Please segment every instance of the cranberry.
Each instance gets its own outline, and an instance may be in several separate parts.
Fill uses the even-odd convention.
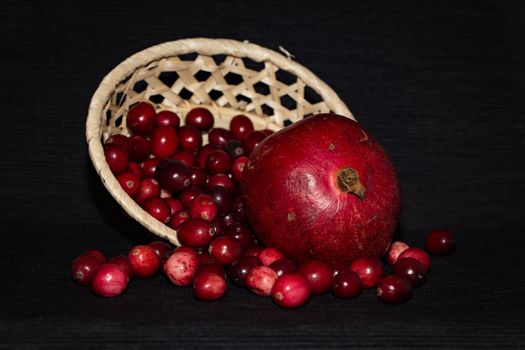
[[[197,255],[194,251],[192,252],[177,249],[168,259],[165,263],[164,267],[164,271],[169,280],[174,284],[178,286],[188,286],[192,284],[193,278],[198,266],[198,260]]]
[[[129,137],[121,134],[113,134],[115,135],[111,135],[105,142],[104,145],[113,144],[119,146],[127,153],[130,159],[132,158],[133,150],[133,146]]]
[[[231,191],[223,187],[217,187],[210,190],[210,195],[213,201],[217,208],[217,217],[223,217],[230,213],[233,200],[233,196]]]
[[[221,265],[226,266],[231,265],[242,256],[242,248],[241,243],[237,240],[231,237],[227,236],[216,237],[210,244],[209,247],[209,252],[215,262]]]
[[[71,273],[74,281],[81,285],[85,286],[90,284],[99,268],[105,261],[101,261],[99,257],[93,254],[88,254],[84,253],[75,259],[72,266],[72,271]]]
[[[199,265],[194,275],[194,278],[196,278],[200,275],[206,273],[214,273],[220,276],[225,279],[226,279],[226,273],[223,267],[220,265],[216,263],[209,261],[211,262],[206,262],[204,263],[199,261]]]
[[[177,148],[179,142],[178,138],[177,133],[172,127],[166,126],[159,126],[153,130],[151,137],[151,150],[154,155],[159,158],[167,158],[174,154]]]
[[[284,258],[284,256],[278,249],[271,247],[267,247],[262,250],[257,256],[265,266],[268,266],[274,262],[275,261]]]
[[[176,252],[185,252],[194,255],[198,260],[198,255],[199,255],[196,250],[190,247],[184,246],[180,246],[175,249]]]
[[[258,295],[265,296],[270,296],[272,293],[272,289],[278,277],[277,273],[271,268],[267,266],[256,266],[249,270],[246,276],[246,287],[253,292]]]
[[[422,286],[426,281],[426,270],[422,263],[415,259],[411,258],[401,258],[403,259],[398,259],[392,268],[392,274],[405,278],[411,283],[412,287],[417,288]]]
[[[411,284],[406,278],[394,275],[390,275],[382,279],[377,289],[377,294],[380,300],[385,303],[392,304],[397,304],[402,303],[408,301],[411,297]]]
[[[168,126],[173,128],[176,129],[180,126],[180,120],[179,116],[175,113],[171,111],[162,111],[158,113],[157,114],[156,121],[156,125],[159,126]]]
[[[217,218],[211,222],[213,229],[214,227],[215,234],[216,236],[220,236],[224,235],[228,227],[224,219],[218,218]]]
[[[128,255],[129,262],[131,264],[134,275],[144,278],[154,276],[158,271],[160,264],[160,260],[156,253],[154,249],[148,246],[142,245],[138,245],[131,249]]]
[[[418,248],[409,248],[401,253],[398,258],[398,259],[409,258],[413,258],[421,262],[425,268],[426,271],[428,271],[430,267],[431,261],[430,257],[427,252],[422,249]]]
[[[217,150],[211,153],[210,153],[206,160],[205,168],[210,175],[221,173],[228,173],[231,168],[231,157],[225,151],[221,150]]]
[[[208,176],[206,172],[202,169],[201,168],[192,166],[188,168],[190,175],[191,184],[196,187],[201,188],[205,188],[208,180]]]
[[[168,252],[172,250],[172,246],[166,242],[158,240],[148,243],[148,244],[155,252],[159,258],[161,258]]]
[[[123,255],[121,255],[114,257],[108,261],[111,264],[113,264],[120,268],[126,275],[130,279],[133,275],[132,267],[127,257]]]
[[[115,264],[105,263],[99,268],[92,281],[91,285],[93,293],[102,297],[115,297],[121,295],[125,290],[129,282],[128,275]]]
[[[188,112],[185,119],[185,123],[188,125],[192,125],[202,132],[207,132],[213,127],[214,123],[214,118],[211,112],[205,108],[199,107],[194,108]]]
[[[192,218],[198,218],[203,219],[209,222],[213,221],[217,215],[218,208],[213,199],[210,195],[203,195],[197,196],[191,203],[190,210],[190,214]]]
[[[153,129],[155,125],[156,113],[154,108],[151,104],[144,102],[140,102],[132,107],[127,114],[126,123],[127,127],[133,134],[142,135],[146,135],[150,133]]]
[[[142,162],[141,166],[143,171],[144,177],[151,178],[153,178],[155,174],[157,167],[162,160],[158,158],[151,158]]]
[[[266,134],[261,131],[255,130],[251,132],[242,140],[242,142],[248,155],[251,154],[254,149],[266,138]]]
[[[189,211],[182,210],[173,214],[169,222],[169,226],[173,229],[177,229],[182,223],[187,221],[191,218],[190,217]]]
[[[224,149],[230,156],[233,159],[247,154],[247,153],[242,142],[241,142],[237,140],[232,140],[230,141],[229,141],[225,144]]]
[[[151,145],[149,140],[139,135],[130,135],[130,140],[133,150],[131,154],[131,160],[138,162],[142,162],[146,160],[151,151]]]
[[[248,134],[254,130],[254,126],[252,121],[248,117],[244,115],[237,115],[231,119],[229,127],[235,138],[242,141]]]
[[[211,301],[216,300],[222,298],[225,294],[227,290],[227,285],[225,279],[218,275],[214,273],[204,273],[199,276],[194,280],[193,285],[193,294],[196,299],[207,301]]]
[[[279,306],[287,308],[296,308],[306,303],[310,296],[310,288],[307,279],[302,275],[298,273],[292,273],[288,274],[285,274],[277,278],[271,292],[273,301]]]
[[[364,288],[371,288],[377,286],[379,282],[383,276],[383,264],[380,259],[376,258],[367,257],[363,257],[352,262],[349,269],[357,273],[361,279]]]
[[[438,256],[442,256],[451,254],[455,251],[456,245],[455,239],[451,232],[445,229],[437,229],[428,233],[426,237],[425,244],[425,248],[430,254]]]
[[[334,277],[342,271],[350,270],[348,269],[350,268],[346,265],[340,262],[333,262],[329,265],[331,266],[333,272],[332,275]]]
[[[331,268],[325,263],[321,261],[317,260],[311,260],[303,262],[299,265],[298,272],[305,276],[310,286],[310,291],[312,295],[320,295],[325,293],[329,290],[332,283],[332,276],[333,272]]]
[[[262,264],[259,259],[253,256],[245,255],[234,263],[228,270],[228,276],[231,283],[239,287],[244,287],[245,285],[247,275],[250,270],[251,269],[257,266],[261,266]]]
[[[171,216],[171,209],[167,202],[163,199],[158,197],[149,197],[141,204],[142,208],[152,216],[163,223],[167,223]]]
[[[214,262],[211,256],[208,251],[204,250],[202,250],[197,253],[197,257],[199,262],[199,266],[203,264],[210,263]]]
[[[199,150],[202,145],[203,140],[200,131],[196,127],[189,125],[184,125],[178,129],[178,134],[180,142],[180,148],[183,150],[195,152]]]
[[[393,266],[402,252],[409,248],[409,246],[405,243],[400,241],[396,241],[391,243],[386,253],[386,257],[387,261],[390,265],[391,266]]]
[[[141,165],[135,162],[130,162],[128,166],[128,172],[134,174],[139,181],[140,184],[140,182],[144,177],[144,173],[142,168]]]
[[[235,220],[239,222],[246,222],[246,217],[244,203],[241,196],[237,196],[239,197],[235,198],[232,204],[232,214]]]
[[[109,144],[104,146],[104,151],[105,157],[110,169],[113,174],[117,175],[127,170],[129,162],[129,157],[125,150],[119,146],[115,144]]]
[[[248,157],[244,156],[239,156],[241,157],[236,158],[233,162],[231,170],[232,177],[238,182],[240,182],[244,168],[248,160]]]
[[[186,188],[191,184],[190,173],[187,168],[182,162],[175,160],[165,160],[159,163],[155,171],[155,178],[159,181],[160,185],[170,191],[179,192]]]
[[[205,169],[206,165],[206,161],[208,156],[215,151],[220,149],[219,147],[213,144],[207,144],[202,147],[199,150],[197,154],[197,164],[201,169]]]
[[[270,136],[275,133],[273,130],[267,129],[262,129],[264,130],[260,130],[267,136]]]
[[[81,255],[94,255],[103,263],[107,261],[107,259],[105,255],[99,250],[95,249],[91,249],[86,251]]]
[[[197,156],[195,152],[189,151],[181,151],[176,153],[170,158],[176,160],[177,160],[189,167],[193,167],[196,163]]]
[[[159,183],[154,179],[150,178],[146,178],[141,181],[139,191],[135,199],[138,204],[142,204],[146,199],[160,196],[161,189]]]
[[[230,226],[235,223],[235,221],[233,217],[230,212],[230,214],[229,214],[222,218],[226,224],[226,226]]]
[[[231,191],[233,191],[235,187],[233,180],[227,175],[225,174],[216,174],[209,177],[207,185],[207,190],[211,191],[216,187],[223,187]]]
[[[171,214],[172,215],[175,213],[184,209],[181,203],[178,199],[169,197],[170,198],[165,198],[165,200],[168,204],[170,206]]]
[[[225,235],[232,237],[236,239],[241,243],[243,250],[247,249],[252,242],[254,237],[253,233],[251,229],[245,225],[240,223],[235,223],[229,226],[228,226],[226,230]]]
[[[353,271],[349,270],[341,270],[334,278],[331,287],[332,293],[337,297],[343,299],[350,299],[355,298],[361,294],[362,290],[362,283],[360,278],[358,274]]]
[[[190,209],[193,202],[197,197],[204,194],[204,192],[200,189],[196,187],[192,186],[191,186],[182,191],[179,196],[179,200],[183,206],[185,208],[189,210]]]
[[[279,276],[290,273],[296,272],[297,270],[297,264],[293,261],[289,259],[285,258],[281,258],[281,259],[276,260],[269,265],[277,274]]]
[[[140,180],[133,173],[129,172],[123,172],[123,173],[118,174],[117,179],[119,183],[123,189],[129,196],[133,198],[134,197],[138,194],[140,187]]]
[[[220,148],[224,148],[224,147],[228,141],[232,140],[234,138],[232,133],[228,130],[223,128],[214,128],[212,129],[211,129],[208,135],[208,139],[210,144],[214,144]]]
[[[207,246],[212,240],[214,235],[214,231],[211,223],[205,220],[199,218],[195,218],[184,222],[178,226],[177,231],[177,236],[181,244],[194,248],[203,248]]]

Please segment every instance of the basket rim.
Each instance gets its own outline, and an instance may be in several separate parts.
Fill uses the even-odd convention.
[[[146,212],[130,197],[124,191],[112,173],[105,159],[101,137],[102,110],[113,93],[116,86],[138,69],[152,62],[165,58],[193,52],[202,55],[217,55],[222,54],[242,58],[249,58],[257,62],[269,61],[278,67],[286,70],[294,74],[320,95],[333,112],[355,120],[347,106],[329,86],[308,69],[290,58],[270,49],[246,41],[242,42],[238,40],[205,38],[189,38],[166,42],[149,47],[130,56],[113,68],[102,80],[91,99],[86,122],[86,137],[90,157],[95,168],[107,190],[128,214],[151,232],[170,241],[176,245],[180,245],[176,231],[152,217]]]

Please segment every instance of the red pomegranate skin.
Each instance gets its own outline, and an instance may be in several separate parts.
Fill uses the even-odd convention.
[[[258,237],[265,245],[280,249],[285,255],[299,262],[311,259],[318,259],[328,263],[335,261],[347,264],[351,261],[364,256],[381,257],[388,247],[397,224],[401,205],[401,196],[397,177],[392,164],[384,150],[372,135],[351,119],[333,114],[318,114],[299,121],[266,138],[250,156],[241,180],[241,186],[247,217]],[[358,174],[358,184],[352,184]],[[349,183],[349,172],[352,178]]]

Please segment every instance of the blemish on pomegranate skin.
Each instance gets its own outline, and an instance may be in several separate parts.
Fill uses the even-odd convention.
[[[296,215],[295,212],[291,211],[289,213],[288,211],[287,218],[288,222],[291,222],[295,220],[296,219]]]
[[[359,141],[358,139],[358,143],[365,142],[369,140],[368,136],[366,132],[362,130],[359,130],[362,132],[363,136]]]
[[[330,143],[328,147],[329,150],[332,151],[336,149],[335,145],[331,143]]]

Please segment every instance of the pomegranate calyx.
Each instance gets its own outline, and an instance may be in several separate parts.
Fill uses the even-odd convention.
[[[356,195],[360,200],[363,200],[365,193],[365,188],[359,180],[359,176],[358,172],[354,169],[350,167],[345,167],[338,171],[337,178],[337,182],[339,187],[342,191]]]

